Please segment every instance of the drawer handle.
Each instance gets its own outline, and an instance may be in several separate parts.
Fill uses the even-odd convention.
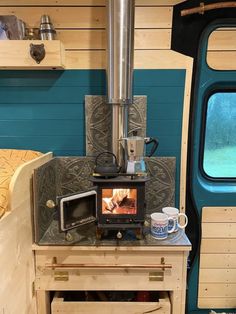
[[[66,268],[70,269],[77,268],[75,269],[81,268],[100,269],[163,269],[161,270],[167,269],[171,269],[172,267],[172,265],[166,264],[158,264],[154,265],[150,264],[137,264],[133,265],[129,264],[118,264],[120,265],[113,264],[115,265],[109,264],[99,264],[101,265],[93,264],[65,264],[53,263],[51,264],[45,264],[45,268],[53,269],[60,268]]]

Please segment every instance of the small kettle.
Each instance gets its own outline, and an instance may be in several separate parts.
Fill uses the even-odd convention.
[[[121,168],[118,164],[116,156],[112,153],[108,151],[106,151],[97,155],[96,159],[95,160],[95,165],[94,172],[98,174],[104,175],[109,174],[117,174],[120,172]],[[111,158],[112,156],[112,160],[111,162]]]

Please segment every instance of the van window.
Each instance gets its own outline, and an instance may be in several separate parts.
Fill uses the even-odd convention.
[[[207,105],[206,118],[205,137],[203,157],[203,170],[209,177],[218,178],[236,178],[236,92],[216,92],[209,97]]]

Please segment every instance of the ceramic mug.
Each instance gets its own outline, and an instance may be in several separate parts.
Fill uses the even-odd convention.
[[[162,240],[167,238],[168,234],[174,232],[175,229],[174,218],[170,217],[167,215],[163,213],[152,213],[151,216],[151,235],[156,239]],[[172,228],[169,229],[168,226],[171,222],[172,224]]]
[[[179,213],[179,210],[177,208],[171,207],[164,207],[161,211],[169,217],[173,218],[174,222],[174,232],[177,232],[178,230],[178,228],[184,229],[187,226],[188,222],[188,217],[183,213]],[[180,217],[184,217],[185,218],[185,222],[182,226],[180,223]],[[173,221],[172,223],[171,221],[168,227],[170,229],[171,229],[173,225]]]

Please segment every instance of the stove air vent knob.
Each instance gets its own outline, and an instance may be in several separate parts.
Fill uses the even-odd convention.
[[[120,239],[121,239],[123,235],[122,234],[120,231],[117,233],[117,238]]]
[[[46,205],[48,208],[52,209],[56,207],[56,205],[54,201],[52,200],[47,200]]]

